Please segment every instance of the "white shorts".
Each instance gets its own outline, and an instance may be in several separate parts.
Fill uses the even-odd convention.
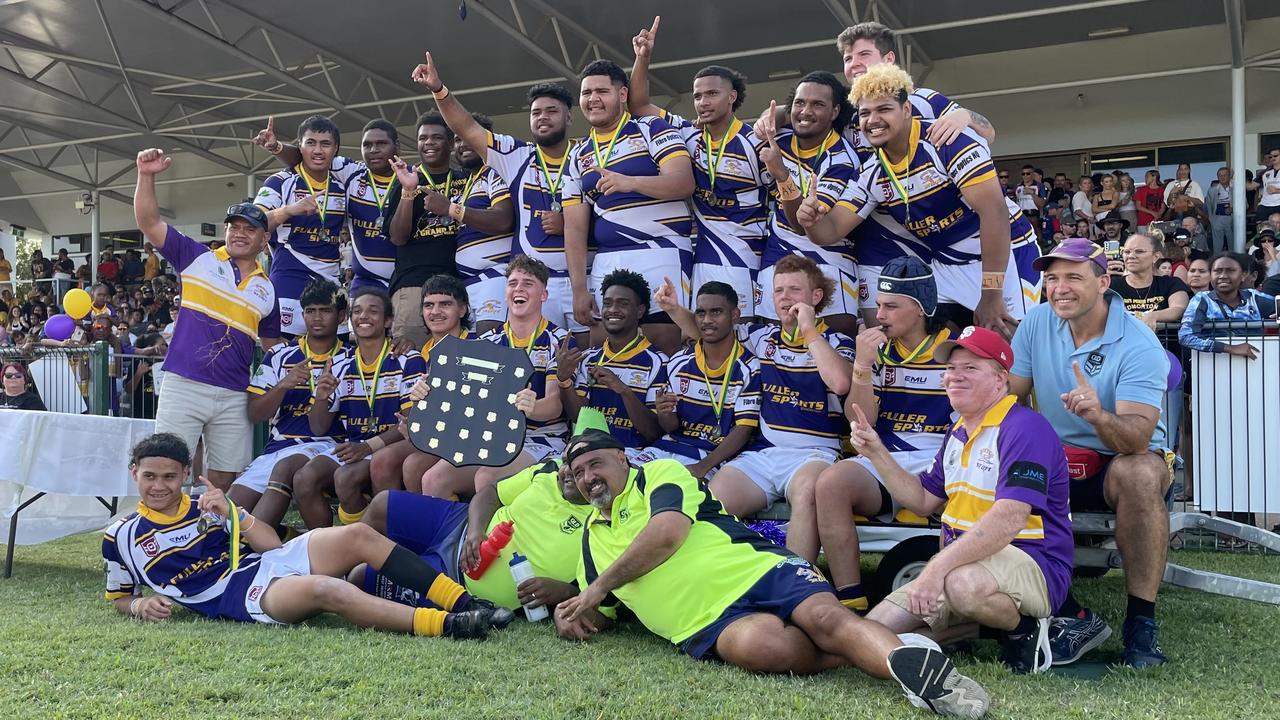
[[[304,533],[279,547],[262,554],[257,571],[246,594],[245,601],[245,608],[250,617],[260,623],[273,624],[282,624],[262,610],[261,601],[273,581],[284,577],[312,575],[309,557],[309,545],[310,533]]]
[[[616,269],[631,270],[643,276],[648,283],[651,297],[663,284],[668,277],[676,287],[678,306],[689,307],[690,283],[688,274],[691,252],[674,248],[656,248],[651,249],[597,253],[590,272],[589,287],[596,301],[598,310],[603,308],[602,285],[604,278]],[[662,312],[651,299],[649,309],[650,314]]]
[[[738,306],[741,314],[744,319],[757,315],[757,306],[762,300],[761,288],[756,281],[757,271],[741,267],[717,265],[706,263],[698,263],[693,266],[690,307],[696,310],[696,297],[698,292],[705,283],[713,281],[725,282],[738,293]]]
[[[1042,255],[1034,237],[1021,243],[1012,245],[1010,257],[1010,266],[1004,287],[1004,296],[1010,315],[1017,320],[1021,321],[1029,310],[1040,303],[1042,290],[1042,275],[1032,267],[1032,263]]]
[[[534,464],[541,463],[554,456],[562,455],[566,446],[566,441],[560,437],[552,436],[535,436],[526,438],[522,453],[531,457]]]
[[[304,336],[307,332],[303,309],[298,300],[277,295],[277,300],[280,317],[281,333],[294,336]]]
[[[819,263],[818,266],[826,276],[832,280],[835,285],[832,302],[819,314],[825,316],[840,314],[857,315],[859,307],[859,296],[857,267],[852,264],[846,269],[834,265]],[[757,315],[766,319],[778,320],[773,301],[773,291],[772,284],[774,272],[771,266],[760,270],[758,277],[758,284],[761,290],[762,299],[757,308]]]
[[[506,281],[505,266],[497,266],[483,270],[478,276],[468,280],[466,285],[472,316],[474,322],[494,321],[500,323],[506,320],[505,293]]]
[[[547,287],[548,297],[543,306],[543,316],[550,322],[572,333],[583,333],[588,332],[589,328],[577,322],[573,313],[573,300],[571,284],[568,276],[551,276],[548,281]]]
[[[727,468],[734,468],[742,472],[765,493],[767,501],[770,505],[786,498],[790,480],[803,465],[811,462],[834,463],[839,455],[835,450],[823,448],[804,448],[770,447],[759,450],[745,452],[722,467]]]
[[[701,458],[692,457],[679,453],[654,447],[648,447],[640,449],[627,448],[625,452],[630,463],[634,465],[642,465],[656,460],[663,459],[675,460],[683,464],[691,464],[699,462]]]
[[[938,452],[923,450],[891,452],[891,456],[903,469],[912,474],[917,475],[924,473],[933,465]],[[840,461],[836,464],[849,463],[854,463],[863,468],[884,488],[884,481],[872,462],[864,456],[856,456]],[[901,508],[900,503],[890,494],[892,509],[875,517],[884,522],[891,522]]]
[[[336,446],[332,440],[320,440],[292,445],[271,453],[260,456],[254,460],[234,482],[232,486],[241,486],[260,494],[264,493],[273,470],[276,464],[283,459],[297,455],[303,455],[310,459],[320,454],[330,451]]]
[[[971,310],[976,309],[981,294],[982,264],[980,260],[962,265],[941,264],[935,261],[932,266],[937,287],[938,303],[958,303]],[[1005,290],[1003,294],[1010,313],[1019,321],[1026,313],[1021,302],[1014,304],[1011,300],[1011,288],[1015,287],[1019,289],[1018,297],[1021,297],[1021,283],[1013,249],[1012,247],[1006,269]]]
[[[859,308],[863,310],[869,310],[873,312],[877,310],[876,299],[878,295],[878,280],[883,268],[882,265],[875,266],[859,264],[857,268],[859,299]]]
[[[335,462],[340,467],[344,465],[344,462],[337,457],[335,451],[337,446],[336,444],[329,447],[327,450],[318,453],[313,457],[323,457],[328,458]],[[373,454],[371,453],[363,458],[357,459],[345,464],[353,464],[362,460],[370,460]]]
[[[252,428],[248,418],[247,392],[235,391],[191,380],[171,372],[166,374],[157,409],[155,427],[156,432],[172,432],[184,440],[193,456],[199,440],[203,437],[207,470],[238,473],[246,468],[252,459]]]

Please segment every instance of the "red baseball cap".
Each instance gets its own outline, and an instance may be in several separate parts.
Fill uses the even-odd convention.
[[[1010,346],[998,333],[985,328],[968,326],[961,333],[957,339],[945,341],[936,348],[934,356],[938,361],[946,362],[954,348],[961,347],[983,358],[994,360],[1007,370],[1011,370],[1013,363],[1013,352]]]

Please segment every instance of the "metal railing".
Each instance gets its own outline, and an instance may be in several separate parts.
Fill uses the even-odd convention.
[[[78,414],[109,414],[109,397],[106,384],[102,379],[108,376],[109,346],[103,341],[89,347],[35,347],[28,351],[13,347],[0,348],[0,361],[18,360],[28,367],[42,401],[50,411]]]
[[[1280,329],[1274,319],[1259,321],[1219,321],[1204,324],[1200,335],[1231,345],[1247,343],[1255,350],[1253,358],[1219,352],[1199,352],[1182,347],[1178,340],[1181,324],[1161,324],[1156,334],[1181,363],[1183,373],[1177,387],[1166,394],[1164,413],[1169,444],[1176,454],[1172,509],[1182,511],[1197,512],[1270,530],[1280,521],[1280,448],[1276,448],[1276,426],[1280,419]],[[1249,550],[1250,542],[1205,529],[1183,531],[1179,537],[1184,548]]]

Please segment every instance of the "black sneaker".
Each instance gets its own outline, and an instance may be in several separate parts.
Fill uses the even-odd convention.
[[[490,619],[491,613],[486,610],[481,609],[462,612],[449,613],[445,618],[443,635],[456,639],[485,639],[491,630]]]
[[[470,601],[461,609],[467,612],[475,611],[488,613],[490,627],[497,629],[503,629],[515,619],[514,612],[504,607],[499,607],[490,601],[472,596]]]
[[[891,651],[888,657],[889,671],[899,683],[911,704],[944,716],[975,719],[984,717],[989,705],[989,697],[984,688],[975,681],[961,674],[945,654],[931,648],[912,646],[902,646]]]
[[[1122,636],[1124,645],[1123,664],[1139,670],[1168,663],[1168,659],[1160,649],[1158,641],[1158,628],[1153,618],[1144,617],[1126,619],[1122,629]]]
[[[1052,664],[1056,666],[1067,665],[1075,662],[1088,652],[1104,643],[1113,634],[1110,626],[1092,611],[1085,609],[1083,618],[1067,617],[1056,617],[1050,622],[1049,641],[1053,660]]]
[[[1022,634],[1009,633],[1002,640],[1000,660],[1016,674],[1027,674],[1043,672],[1051,668],[1053,659],[1049,642],[1049,618],[1039,618],[1035,629],[1028,633]]]

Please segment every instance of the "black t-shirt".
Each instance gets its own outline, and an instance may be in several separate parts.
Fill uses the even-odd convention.
[[[1122,276],[1112,276],[1111,288],[1124,300],[1126,309],[1133,313],[1158,311],[1169,308],[1169,296],[1180,291],[1187,293],[1188,297],[1193,294],[1184,282],[1173,276],[1153,276],[1151,285],[1144,288],[1135,288],[1129,285],[1126,278]]]
[[[17,396],[11,396],[4,392],[0,392],[0,410],[12,409],[46,411],[46,407],[40,398],[36,393],[27,391]]]
[[[150,371],[154,366],[150,359],[135,358],[130,378],[126,378],[126,385],[133,375],[139,373],[144,364],[149,370],[138,377],[138,381],[131,394],[131,417],[136,418],[152,419],[156,418],[157,398],[154,388],[154,372]]]
[[[420,192],[413,201],[410,236],[407,244],[398,247],[390,288],[391,294],[405,287],[419,287],[430,277],[437,274],[457,275],[456,259],[458,223],[447,216],[442,217],[425,211],[425,196],[421,191],[434,185],[438,188],[449,187],[445,194],[454,202],[459,202],[467,185],[467,172],[456,168],[448,174],[432,174],[429,180],[420,169],[418,175]],[[390,233],[391,222],[400,201],[401,189],[398,179],[393,181],[388,191],[383,221],[386,232]]]

